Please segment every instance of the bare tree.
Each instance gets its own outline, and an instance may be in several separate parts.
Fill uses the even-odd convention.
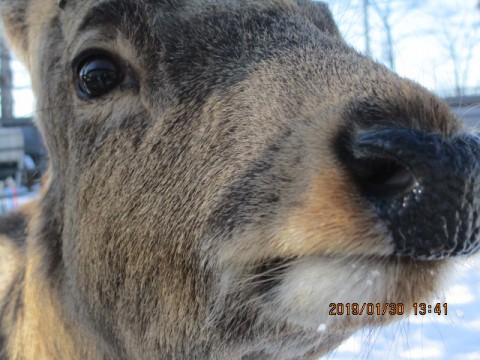
[[[365,52],[367,56],[371,55],[370,39],[370,35],[369,33],[370,29],[369,20],[369,0],[363,0],[363,5],[364,25],[365,46]]]
[[[327,0],[329,4],[341,8],[343,12],[346,9],[354,9],[354,12],[363,14],[363,34],[365,50],[365,54],[373,56],[374,48],[377,48],[375,41],[375,37],[372,38],[372,33],[375,34],[374,28],[380,28],[383,35],[382,46],[384,62],[393,70],[395,70],[395,43],[399,40],[394,38],[394,29],[399,22],[408,12],[420,6],[418,0],[404,0],[400,1],[380,0]]]
[[[437,38],[444,50],[446,60],[450,61],[452,69],[454,85],[454,91],[456,96],[463,96],[467,90],[474,51],[480,46],[479,31],[479,23],[478,16],[474,16],[474,9],[466,7],[462,4],[456,2],[448,6],[441,9],[437,9],[433,14],[440,29],[438,33]]]
[[[393,31],[396,25],[406,14],[419,6],[419,2],[415,0],[407,0],[399,2],[373,0],[369,0],[370,5],[381,22],[384,33],[384,44],[383,46],[385,61],[391,70],[395,71],[395,43]]]
[[[371,5],[375,12],[381,20],[383,28],[385,32],[385,44],[384,49],[386,56],[387,64],[389,65],[390,69],[395,70],[395,64],[394,49],[391,19],[392,11],[392,4],[390,1],[384,2],[380,5],[378,1],[371,1]]]

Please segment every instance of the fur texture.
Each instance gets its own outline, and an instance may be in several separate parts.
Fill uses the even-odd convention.
[[[427,301],[435,293],[443,272],[451,268],[453,259],[423,260],[395,254],[390,228],[361,189],[338,148],[351,135],[378,128],[413,129],[450,139],[465,130],[444,104],[421,87],[394,74],[348,47],[343,41],[325,5],[304,0],[227,1],[207,0],[66,0],[60,6],[57,0],[2,0],[4,29],[12,46],[31,73],[38,109],[36,121],[50,154],[50,169],[38,202],[0,221],[0,324],[0,359],[312,359],[335,348],[354,331],[365,326],[386,324],[398,316],[328,316],[329,302],[403,303],[408,311],[414,301]],[[79,67],[91,53],[108,53],[122,71],[122,82],[102,96],[87,98],[79,89]],[[317,332],[318,324],[325,324],[325,331]]]

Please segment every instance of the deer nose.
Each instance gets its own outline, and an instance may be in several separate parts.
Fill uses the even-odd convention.
[[[363,193],[369,200],[378,216],[390,230],[394,243],[395,254],[421,259],[439,259],[452,256],[472,254],[480,248],[480,160],[480,138],[471,134],[464,134],[448,139],[439,134],[427,133],[410,129],[385,129],[358,133],[352,143],[352,171]]]

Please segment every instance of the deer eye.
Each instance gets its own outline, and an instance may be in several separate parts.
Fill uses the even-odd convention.
[[[124,75],[120,66],[116,60],[110,54],[100,54],[89,55],[78,61],[77,60],[76,72],[78,79],[78,90],[81,96],[88,99],[99,97],[106,94],[114,89],[122,82]]]

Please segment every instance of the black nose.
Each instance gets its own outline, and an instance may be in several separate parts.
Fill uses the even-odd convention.
[[[480,216],[480,138],[474,135],[463,134],[451,139],[447,139],[438,134],[426,133],[409,129],[386,129],[361,133],[353,140],[351,150],[353,157],[353,172],[362,190],[373,205],[378,215],[389,228],[394,242],[396,254],[422,259],[437,259],[457,255],[472,254],[480,248]]]

